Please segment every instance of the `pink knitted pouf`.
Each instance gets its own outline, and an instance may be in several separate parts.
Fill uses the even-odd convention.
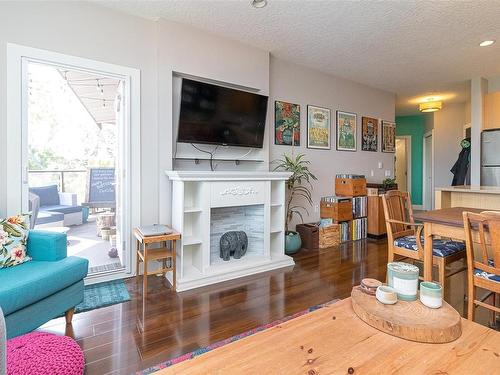
[[[7,375],[82,375],[84,371],[84,356],[80,347],[72,338],[48,333],[35,332],[27,334],[8,340],[7,345]]]

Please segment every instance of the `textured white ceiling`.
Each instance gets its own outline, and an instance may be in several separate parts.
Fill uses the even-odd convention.
[[[224,1],[185,0],[181,1],[111,1],[103,0],[100,4],[132,14],[153,19],[162,18],[187,24],[267,50],[275,56],[338,76],[398,94],[398,112],[407,112],[417,107],[407,103],[412,96],[440,90],[450,91],[461,88],[453,100],[465,100],[468,94],[463,90],[464,82],[474,76],[500,76],[500,1],[313,1],[309,0],[295,1],[268,0],[268,6],[262,9],[256,9],[250,6],[250,0]],[[498,39],[498,43],[488,48],[479,48],[478,43],[485,39]]]

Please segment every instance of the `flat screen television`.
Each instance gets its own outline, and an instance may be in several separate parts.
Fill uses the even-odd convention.
[[[177,141],[184,143],[214,144],[223,145],[262,148],[266,119],[268,97],[261,95],[183,78],[182,83],[179,124]]]

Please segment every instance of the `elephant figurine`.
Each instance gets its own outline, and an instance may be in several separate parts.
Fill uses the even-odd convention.
[[[220,239],[220,257],[225,261],[229,261],[232,255],[235,259],[239,259],[246,254],[248,244],[248,239],[246,233],[243,231],[230,231],[223,234]]]

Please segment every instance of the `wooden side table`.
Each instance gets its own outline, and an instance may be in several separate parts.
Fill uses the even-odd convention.
[[[181,238],[181,234],[175,231],[167,235],[151,236],[143,236],[141,232],[136,228],[133,231],[134,235],[137,240],[137,260],[136,258],[137,280],[139,276],[140,262],[144,262],[143,279],[143,297],[147,296],[147,276],[162,273],[166,276],[166,272],[173,271],[173,278],[172,289],[176,292],[176,241]],[[163,269],[148,273],[148,261],[152,260],[163,260]],[[160,247],[156,248],[149,248],[147,247],[152,244],[160,244]],[[167,267],[166,261],[170,258],[171,260],[170,265]],[[171,248],[169,249],[166,244],[170,241],[171,243]]]

